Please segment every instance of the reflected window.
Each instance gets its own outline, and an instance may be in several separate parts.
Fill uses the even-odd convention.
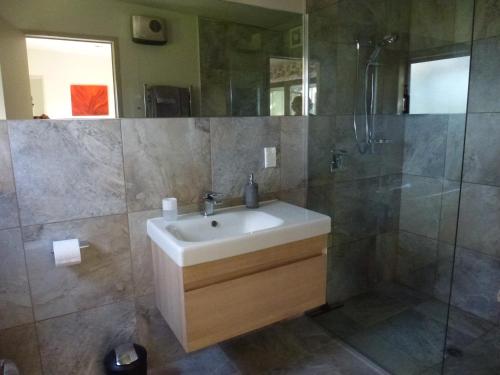
[[[410,114],[462,113],[466,113],[469,75],[470,56],[465,56],[413,63],[410,68]]]
[[[276,88],[272,88],[270,91],[270,112],[271,116],[284,116],[285,114],[285,91],[284,87],[278,87]]]
[[[270,109],[271,115],[302,115],[302,59],[298,58],[284,58],[274,57],[270,59]]]

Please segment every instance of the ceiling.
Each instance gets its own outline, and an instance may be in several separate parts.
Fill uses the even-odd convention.
[[[282,25],[290,23],[290,21],[300,19],[299,14],[236,3],[229,0],[118,0],[121,1],[138,4],[155,8],[159,8],[182,13],[197,15],[204,17],[246,24],[272,29],[279,29]]]

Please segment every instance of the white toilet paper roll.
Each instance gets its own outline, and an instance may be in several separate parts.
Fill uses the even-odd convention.
[[[68,239],[70,240],[54,241],[53,244],[53,249],[55,261],[55,266],[67,266],[79,264],[81,263],[81,259],[80,244],[78,239]]]

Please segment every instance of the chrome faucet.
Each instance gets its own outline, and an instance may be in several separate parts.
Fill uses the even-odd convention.
[[[214,210],[216,205],[220,204],[222,201],[218,198],[222,197],[222,194],[213,192],[205,192],[203,195],[203,208],[201,212],[202,215],[206,216],[210,216],[214,215]]]

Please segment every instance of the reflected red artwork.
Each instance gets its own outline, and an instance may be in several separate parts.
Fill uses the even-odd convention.
[[[105,85],[71,85],[72,116],[96,116],[107,115],[109,114],[108,95],[108,87]]]

